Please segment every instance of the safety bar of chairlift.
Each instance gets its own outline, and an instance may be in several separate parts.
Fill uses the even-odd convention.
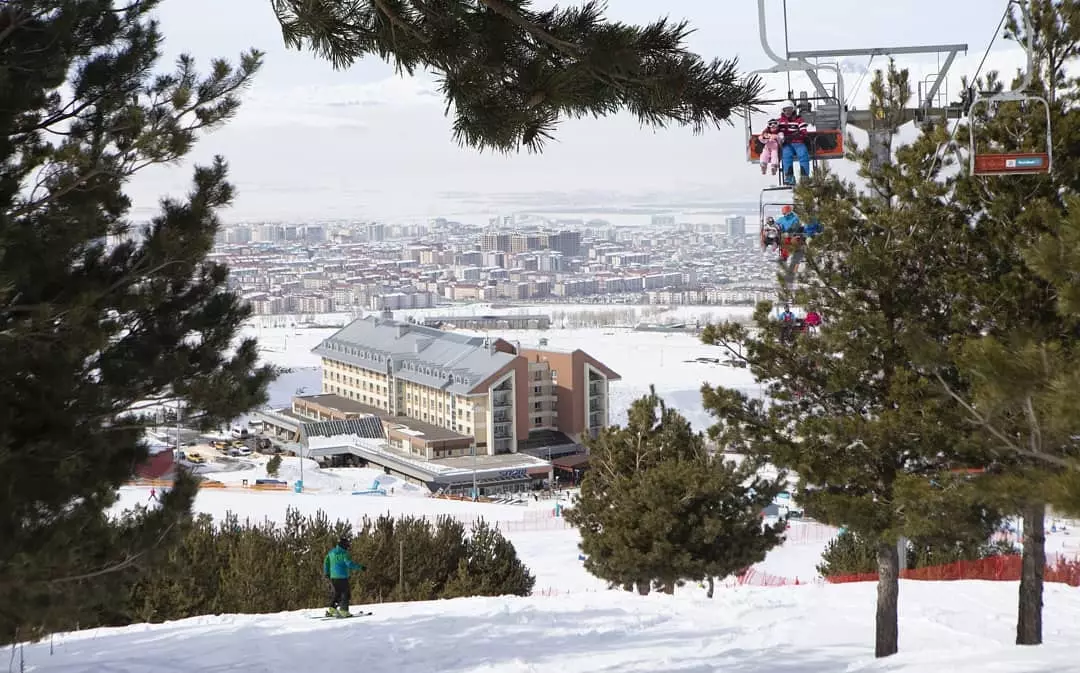
[[[1046,129],[1045,138],[1047,161],[1047,166],[1044,172],[1049,173],[1053,167],[1053,154],[1051,125],[1052,121],[1051,108],[1048,101],[1044,97],[1026,94],[1019,91],[1012,91],[997,93],[983,98],[981,93],[976,91],[968,110],[969,119],[973,117],[976,106],[980,103],[991,104],[997,102],[1036,102],[1041,103],[1045,111],[1046,121]],[[972,175],[976,175],[976,159],[979,154],[977,151],[976,124],[969,122],[969,171]],[[1002,174],[1022,174],[1025,172],[1007,172]],[[985,155],[1002,153],[981,153]]]
[[[837,103],[839,108],[840,118],[838,131],[842,134],[846,132],[848,107],[844,101],[845,92],[843,78],[839,66],[832,64],[822,64],[817,66],[804,62],[790,61],[786,63],[781,63],[771,68],[754,71],[749,74],[776,74],[784,72],[803,72],[826,68],[833,70],[836,74],[836,87],[835,96],[826,98]],[[748,107],[745,112],[747,132],[753,134],[751,112]],[[758,102],[763,105],[773,102],[768,100]],[[784,98],[778,102],[785,102],[792,99]]]
[[[1013,0],[1020,8],[1027,37],[1026,52],[1027,64],[1023,81],[1020,86],[1010,91],[995,93],[983,98],[982,92],[976,91],[968,108],[968,117],[972,118],[972,112],[980,101],[989,105],[995,102],[1023,102],[1032,101],[1042,103],[1046,113],[1046,145],[1047,163],[1046,172],[1051,172],[1053,164],[1052,132],[1051,128],[1052,118],[1050,105],[1044,97],[1023,93],[1031,87],[1034,73],[1034,32],[1031,27],[1033,23],[1027,2],[1023,0]],[[969,135],[970,173],[975,174],[976,153],[975,123],[969,123]],[[759,0],[759,7],[762,17],[764,0]]]

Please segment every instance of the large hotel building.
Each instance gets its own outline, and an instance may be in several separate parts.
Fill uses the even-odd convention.
[[[520,347],[503,339],[441,330],[373,315],[353,322],[322,342],[314,351],[322,360],[322,395],[293,400],[295,411],[310,417],[332,419],[321,408],[340,407],[383,417],[391,447],[428,459],[471,454],[474,446],[479,455],[511,454],[556,432],[577,443],[609,424],[609,382],[620,379],[619,375],[584,351],[561,352]]]

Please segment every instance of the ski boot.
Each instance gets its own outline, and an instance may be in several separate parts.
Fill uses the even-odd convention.
[[[338,616],[338,609],[335,607],[331,607],[326,610],[325,617],[329,618]]]
[[[348,609],[342,608],[337,608],[335,616],[339,618],[347,618],[352,616]]]

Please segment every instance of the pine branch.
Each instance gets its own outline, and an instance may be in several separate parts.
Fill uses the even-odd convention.
[[[629,111],[644,125],[658,129],[671,124],[691,127],[697,133],[729,123],[737,112],[755,108],[763,87],[758,77],[740,78],[735,59],[706,61],[687,51],[684,42],[690,31],[686,23],[661,20],[642,27],[605,20],[600,3],[590,1],[579,7],[535,11],[527,0],[271,0],[287,46],[313,52],[340,70],[371,54],[380,57],[406,75],[423,68],[437,75],[449,110],[454,107],[453,134],[460,145],[510,154],[523,148],[539,153],[561,120],[588,116],[601,117]]]
[[[1027,447],[1011,438],[969,402],[957,393],[951,385],[939,374],[934,374],[938,381],[948,395],[968,413],[973,421],[992,435],[1000,444],[1001,448],[1018,456],[1032,459],[1056,467],[1080,471],[1080,461],[1060,457],[1035,448],[1034,441],[1035,434],[1038,430],[1037,420],[1033,420],[1032,433],[1033,447]]]

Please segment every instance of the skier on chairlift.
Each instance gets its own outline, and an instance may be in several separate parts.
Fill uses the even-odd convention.
[[[776,224],[784,234],[797,233],[801,231],[801,223],[799,217],[794,213],[792,205],[784,205],[782,208],[782,214],[780,218],[776,220]]]
[[[780,165],[781,145],[784,139],[784,135],[780,130],[779,121],[775,119],[768,120],[767,127],[758,137],[763,146],[760,156],[760,164],[761,174],[765,175],[768,171],[772,175],[777,175]]]
[[[806,144],[808,137],[808,125],[798,112],[794,103],[789,100],[783,104],[782,113],[779,119],[779,130],[783,134],[782,153],[782,162],[785,185],[795,185],[793,165],[796,158],[799,162],[801,178],[807,178],[810,174],[810,154]]]
[[[762,242],[763,250],[767,251],[774,246],[779,250],[780,242],[780,230],[774,218],[770,216],[765,219],[762,235]]]

